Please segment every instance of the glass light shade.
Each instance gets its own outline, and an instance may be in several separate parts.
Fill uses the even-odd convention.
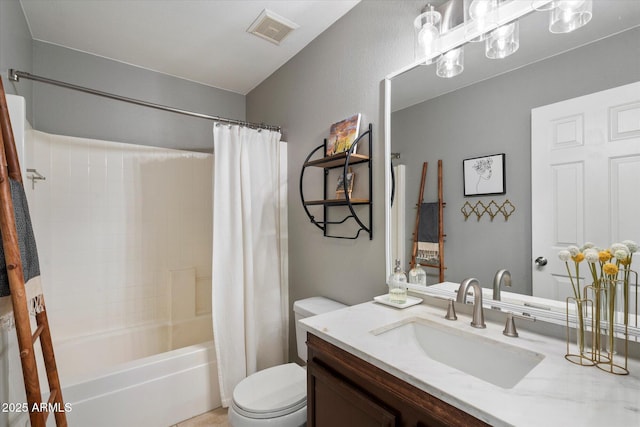
[[[456,76],[464,71],[464,49],[461,45],[459,48],[453,49],[443,54],[437,64],[437,68],[436,72],[437,76],[445,78],[451,78]]]
[[[512,22],[501,26],[490,32],[486,40],[485,47],[485,53],[487,58],[494,59],[502,59],[516,52],[519,47],[519,21],[514,21]]]
[[[425,61],[427,65],[435,62],[439,59],[440,55],[439,47],[441,22],[441,14],[433,9],[432,5],[429,10],[419,15],[414,21],[414,28],[419,51],[425,55]]]
[[[553,9],[557,6],[557,1],[552,1],[545,3],[541,0],[532,0],[532,8],[537,11],[549,11]]]
[[[551,12],[550,18],[549,31],[553,33],[568,33],[577,29],[587,24],[592,19],[592,10],[593,4],[592,0],[562,0],[555,2],[556,6]]]
[[[484,41],[487,36],[487,32],[495,28],[497,21],[498,0],[464,0],[463,6],[464,8],[464,16],[465,30],[468,40],[472,42]],[[480,35],[476,36],[479,31]]]

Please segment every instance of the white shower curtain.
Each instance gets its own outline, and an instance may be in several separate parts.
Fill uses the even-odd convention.
[[[245,377],[259,370],[286,362],[288,355],[287,224],[286,211],[286,143],[280,141],[280,133],[264,130],[259,131],[243,127],[215,123],[214,128],[213,238],[212,294],[214,337],[223,407],[230,406],[234,387]]]

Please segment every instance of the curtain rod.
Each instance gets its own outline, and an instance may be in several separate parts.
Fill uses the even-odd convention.
[[[204,119],[217,121],[229,124],[234,124],[256,129],[265,129],[280,132],[282,127],[278,126],[252,123],[239,120],[231,119],[194,112],[135,99],[109,93],[68,83],[39,76],[30,73],[12,69],[9,69],[8,77],[10,81],[18,82],[20,78],[22,78],[50,84],[116,100],[122,101],[142,106],[175,113]]]

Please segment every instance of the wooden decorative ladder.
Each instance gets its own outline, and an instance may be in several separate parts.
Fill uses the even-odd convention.
[[[22,178],[3,85],[0,77],[0,137],[2,141],[0,153],[0,229],[5,256],[17,336],[31,427],[45,427],[49,408],[57,408],[54,413],[56,425],[60,427],[67,426],[62,393],[57,370],[48,320],[43,299],[42,300],[42,311],[36,315],[37,329],[32,333],[28,306],[25,291],[25,284],[9,178],[22,184]],[[50,392],[49,400],[43,405],[34,347],[35,341],[40,340]]]
[[[421,209],[423,201],[427,170],[428,166],[428,162],[424,162],[422,170],[421,181],[417,206],[417,212],[414,227],[412,249],[412,256],[410,266],[412,270],[417,263],[423,267],[436,268],[439,273],[439,282],[444,282],[444,271],[446,268],[444,264],[444,238],[445,238],[443,222],[443,211],[446,204],[443,200],[443,179],[442,160],[438,160],[438,249],[439,247],[437,264],[419,262],[417,257],[419,228]]]

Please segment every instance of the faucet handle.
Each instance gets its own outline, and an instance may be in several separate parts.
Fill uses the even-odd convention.
[[[513,337],[518,337],[518,333],[515,324],[514,317],[517,317],[521,319],[525,319],[529,321],[536,321],[535,317],[517,315],[512,312],[507,312],[507,315],[505,327],[502,333],[506,336]]]
[[[457,316],[455,311],[454,300],[449,298],[448,302],[448,306],[447,313],[445,317],[445,319],[450,320],[457,320]]]
[[[508,311],[505,327],[503,331],[504,336],[514,337],[518,337],[518,333],[516,329],[513,313]]]

